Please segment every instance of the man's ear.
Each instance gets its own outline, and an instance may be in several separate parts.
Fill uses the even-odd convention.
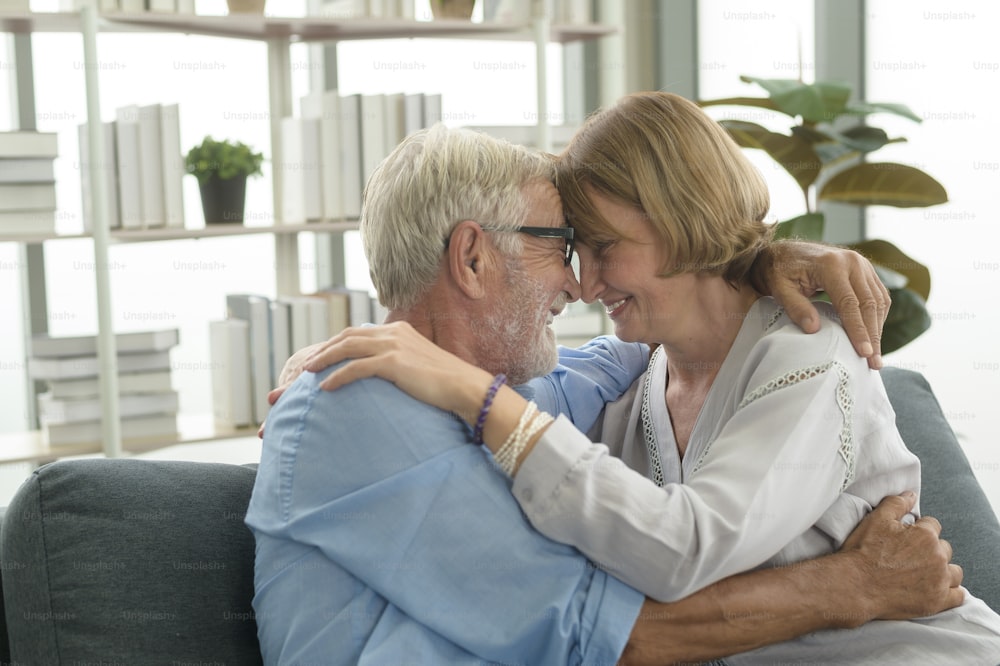
[[[482,298],[487,292],[485,281],[486,269],[489,265],[486,250],[486,233],[478,223],[470,220],[461,221],[453,230],[447,251],[447,266],[452,279],[457,287],[470,298]]]

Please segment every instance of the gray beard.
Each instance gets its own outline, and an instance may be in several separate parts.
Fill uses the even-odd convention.
[[[539,312],[526,309],[525,304],[539,303],[539,293],[543,291],[542,285],[517,266],[508,266],[508,276],[505,293],[497,302],[497,306],[481,319],[469,322],[480,346],[479,366],[493,373],[505,372],[510,385],[523,384],[529,380],[550,373],[556,365],[558,356],[553,334],[550,328],[539,324]]]

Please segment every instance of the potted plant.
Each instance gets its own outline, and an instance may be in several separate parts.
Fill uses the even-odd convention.
[[[738,97],[700,101],[701,106],[724,105],[747,106],[771,110],[791,117],[795,121],[787,133],[774,132],[758,124],[741,120],[719,120],[739,146],[763,150],[794,178],[803,193],[806,214],[778,223],[775,236],[822,240],[825,216],[815,208],[821,200],[862,206],[885,205],[902,208],[932,206],[948,201],[944,186],[920,169],[897,163],[864,161],[869,154],[888,144],[906,141],[903,137],[890,138],[885,131],[860,121],[875,113],[891,113],[920,123],[922,119],[904,105],[891,103],[850,102],[851,86],[840,82],[822,81],[809,84],[794,79],[765,79],[743,76],[740,80],[758,85],[768,93],[767,97]],[[884,354],[900,348],[920,335],[931,325],[925,305],[930,289],[930,274],[927,268],[885,240],[867,240],[848,245],[870,259],[891,294],[892,304],[883,332],[881,347]]]
[[[198,179],[204,215],[206,223],[243,222],[246,185],[247,177],[262,175],[263,154],[254,151],[244,143],[225,140],[218,141],[207,135],[202,142],[188,151],[185,161],[187,171]]]
[[[430,4],[434,19],[457,19],[470,20],[474,10],[475,0],[431,0]]]

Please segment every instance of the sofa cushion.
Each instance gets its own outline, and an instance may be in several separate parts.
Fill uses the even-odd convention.
[[[254,468],[224,464],[122,459],[91,459],[55,462],[40,468],[22,485],[7,510],[0,543],[12,660],[16,663],[128,663],[157,664],[198,663],[261,663],[252,609],[254,541],[243,521],[256,474]]]
[[[950,542],[954,550],[953,561],[962,566],[965,574],[963,584],[992,608],[1000,613],[1000,524],[929,384],[922,374],[908,369],[886,367],[881,372],[890,401],[896,413],[897,427],[907,447],[921,459],[922,481],[920,508],[923,515],[933,516],[943,524],[942,537]]]

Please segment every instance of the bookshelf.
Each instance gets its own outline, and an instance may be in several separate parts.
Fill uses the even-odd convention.
[[[551,151],[553,130],[547,124],[545,47],[550,43],[564,44],[613,34],[614,29],[600,24],[555,26],[544,15],[519,24],[481,23],[453,20],[420,21],[396,19],[338,19],[322,17],[202,16],[117,12],[99,14],[87,7],[79,13],[0,13],[0,31],[17,36],[15,53],[23,52],[33,33],[78,33],[83,41],[85,84],[92,163],[102,163],[101,142],[96,139],[101,116],[96,46],[102,33],[177,33],[262,42],[267,44],[271,155],[281,155],[281,119],[292,114],[290,46],[294,43],[335,43],[346,40],[445,38],[533,42],[536,46],[536,72],[538,76],[538,122],[530,144]],[[115,244],[153,242],[259,234],[273,235],[276,267],[298,267],[298,236],[305,232],[339,234],[357,228],[356,220],[330,220],[303,224],[276,224],[272,226],[221,225],[198,228],[109,229],[98,223],[91,234],[56,235],[50,234],[4,236],[0,231],[0,242],[20,243],[26,249],[30,265],[30,248],[66,239],[91,238],[96,278],[98,344],[101,360],[103,445],[48,447],[40,432],[0,434],[0,462],[40,462],[73,455],[102,454],[110,457],[180,444],[254,435],[255,429],[220,429],[213,426],[211,415],[178,415],[179,438],[128,441],[123,448],[119,419],[116,354],[110,308],[111,276],[108,272],[108,248]],[[298,271],[275,268],[278,296],[299,293]],[[275,211],[281,211],[281,172],[275,169],[271,184]],[[32,288],[44,290],[44,278],[27,266],[24,279],[33,279]],[[94,192],[95,218],[106,219],[107,204]],[[19,77],[23,69],[15,57]]]

